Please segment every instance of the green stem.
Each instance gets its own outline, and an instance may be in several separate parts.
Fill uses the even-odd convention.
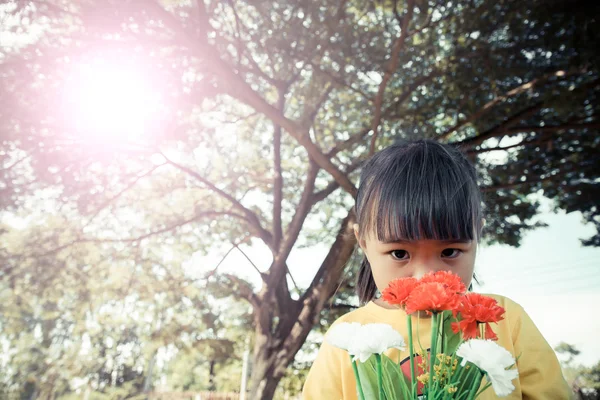
[[[376,358],[377,366],[377,376],[379,391],[379,399],[381,400],[385,400],[385,397],[383,385],[382,370],[382,366],[381,355],[379,354],[375,354]]]
[[[350,356],[353,369],[359,392],[359,400],[365,400],[365,398],[364,394],[360,380],[359,374],[356,361],[352,361],[352,356]]]
[[[483,377],[483,374],[479,373],[474,382],[469,395],[467,399],[470,400],[471,400],[475,399]]]
[[[436,358],[437,343],[438,331],[438,313],[434,312],[432,316],[432,328],[431,345],[429,365],[428,395],[429,396],[433,394],[433,378],[434,366]]]
[[[469,389],[465,385],[465,383],[469,381],[471,378],[471,376],[474,372],[477,373],[477,368],[473,365],[466,364],[470,367],[464,378],[464,380],[460,378],[462,378],[463,373],[466,369],[466,365],[459,375],[459,379],[457,382],[459,384],[458,388],[458,392],[461,393]]]
[[[492,385],[490,384],[492,383],[487,383],[484,387],[479,390],[475,396],[475,399],[483,392]]]
[[[452,380],[451,378],[450,384],[457,384],[461,383],[461,380],[464,373],[466,369],[465,368],[465,367],[460,366],[460,362],[459,364],[459,370],[458,374],[453,375]]]
[[[410,362],[411,384],[411,399],[417,399],[416,394],[416,385],[417,385],[415,377],[414,353],[413,339],[412,326],[412,319],[411,315],[407,315],[408,338],[409,344]]]

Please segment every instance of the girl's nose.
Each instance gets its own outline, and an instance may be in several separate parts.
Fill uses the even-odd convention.
[[[424,261],[415,260],[415,261],[410,262],[413,263],[412,277],[417,278],[415,279],[420,279],[429,272],[436,271],[435,265],[433,262],[424,260]]]

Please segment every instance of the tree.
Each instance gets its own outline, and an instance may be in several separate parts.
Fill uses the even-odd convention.
[[[564,364],[568,366],[572,363],[574,358],[581,353],[580,352],[575,346],[574,346],[565,342],[560,342],[554,349],[557,353],[566,355],[568,357],[565,361],[564,359]]]
[[[168,264],[144,262],[136,248],[117,251],[111,246],[95,243],[71,247],[67,251],[30,254],[32,249],[43,250],[49,232],[69,237],[82,226],[75,222],[45,215],[45,210],[27,209],[38,226],[17,228],[6,225],[0,239],[4,245],[2,261],[4,279],[0,283],[1,304],[0,309],[0,341],[3,345],[2,376],[3,398],[58,398],[73,391],[73,378],[78,378],[80,387],[87,387],[100,394],[126,397],[148,391],[152,386],[152,371],[160,349],[171,355],[191,350],[206,352],[206,343],[220,343],[225,318],[214,314],[210,307],[207,293],[183,274],[177,257],[173,257]],[[160,244],[153,244],[153,251],[160,250]],[[240,324],[244,319],[236,318],[234,324]],[[229,343],[222,348],[232,348]]]
[[[45,240],[25,249],[28,264],[3,264],[2,279],[35,267],[44,254],[66,252],[94,243],[140,249],[140,262],[160,263],[162,257],[147,250],[159,242],[163,250],[183,256],[228,241],[234,249],[259,241],[271,250],[272,262],[265,268],[256,268],[263,285],[256,290],[238,276],[215,273],[211,276],[251,305],[254,329],[251,398],[268,399],[337,288],[354,247],[352,203],[361,164],[374,151],[402,137],[427,137],[459,144],[477,163],[487,200],[486,240],[517,245],[524,233],[543,224],[534,222],[538,206],[534,192],[554,198],[557,208],[582,212],[586,221],[600,227],[598,207],[598,55],[599,33],[594,28],[599,6],[559,0],[527,3],[506,0],[451,3],[435,0],[364,2],[345,0],[319,2],[215,1],[89,1],[81,2],[36,1],[8,3],[3,12],[21,36],[33,35],[33,44],[3,48],[1,71],[0,136],[2,140],[1,186],[3,205],[8,213],[42,197],[55,199],[56,211],[87,222],[68,237],[48,230]],[[70,66],[99,55],[107,59],[127,58],[156,83],[155,91],[163,98],[142,137],[123,136],[123,127],[116,124],[118,136],[107,137],[104,123],[82,129],[78,117],[69,114],[78,104],[58,101],[74,73]],[[309,286],[295,288],[287,266],[292,248],[317,242],[328,243],[331,247]],[[584,241],[585,245],[599,245],[599,233]]]
[[[565,342],[560,342],[554,349],[557,353],[566,355],[568,358],[562,361],[564,374],[567,381],[571,387],[577,399],[583,400],[588,399],[597,399],[600,395],[600,362],[590,367],[586,367],[581,365],[573,365],[573,360],[581,352],[574,346]]]

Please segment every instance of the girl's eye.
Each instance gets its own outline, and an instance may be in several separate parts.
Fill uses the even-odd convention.
[[[390,253],[393,258],[397,260],[407,260],[409,259],[409,255],[407,251],[405,250],[394,250],[390,252]]]
[[[442,252],[442,256],[448,258],[455,258],[459,256],[462,252],[460,249],[450,248],[446,249],[445,248]]]

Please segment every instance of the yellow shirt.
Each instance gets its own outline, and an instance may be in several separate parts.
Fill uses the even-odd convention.
[[[496,295],[489,295],[497,300],[500,305],[506,309],[505,319],[497,324],[491,324],[493,330],[498,336],[498,344],[508,350],[515,358],[520,355],[517,364],[519,377],[512,381],[516,388],[511,394],[503,399],[512,400],[516,399],[563,400],[572,398],[571,392],[564,378],[556,355],[522,307],[508,298]],[[306,379],[303,391],[303,400],[353,400],[357,399],[355,378],[347,351],[336,348],[324,341]],[[405,311],[398,309],[386,309],[370,301],[370,303],[339,318],[333,325],[341,322],[378,323],[388,323],[408,340]],[[413,319],[413,336],[415,353],[421,348],[428,349],[430,345],[431,326],[428,318]],[[396,362],[409,357],[408,347],[405,352],[390,348],[385,354]],[[489,387],[477,398],[483,400],[500,399],[495,394],[493,388]]]

